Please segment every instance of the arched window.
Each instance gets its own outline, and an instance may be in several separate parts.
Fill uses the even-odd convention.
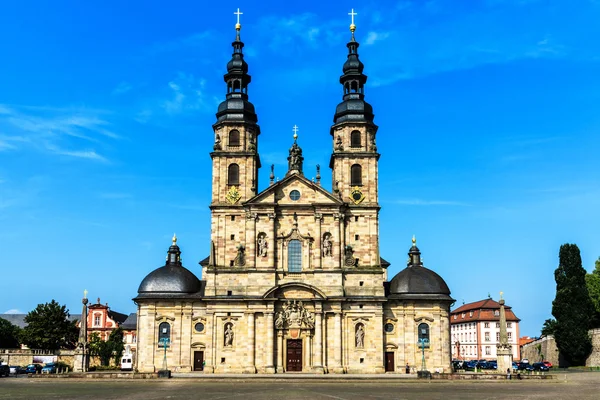
[[[425,323],[421,323],[418,327],[418,332],[419,346],[421,346],[422,341],[425,340],[425,347],[429,347],[430,336],[429,333],[429,325]]]
[[[158,339],[158,343],[160,347],[164,347],[166,341],[167,343],[167,347],[170,340],[170,324],[167,322],[162,322],[159,326]]]
[[[357,147],[361,147],[361,134],[360,132],[355,130],[351,132],[351,147],[355,148]]]
[[[230,164],[228,168],[228,184],[231,185],[239,185],[239,166],[236,164]]]
[[[240,134],[238,130],[233,130],[229,132],[228,141],[228,145],[231,146],[240,146]]]
[[[301,272],[302,268],[302,261],[301,244],[299,240],[295,239],[289,241],[288,246],[288,272]]]
[[[361,186],[362,184],[362,168],[359,164],[355,164],[351,166],[351,185],[354,186]]]

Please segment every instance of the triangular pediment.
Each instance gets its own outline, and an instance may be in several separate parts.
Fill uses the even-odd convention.
[[[244,205],[276,204],[281,205],[296,205],[298,206],[316,204],[325,205],[334,205],[339,206],[343,204],[341,200],[320,186],[301,175],[297,174],[291,174],[280,181],[275,183],[244,203]]]

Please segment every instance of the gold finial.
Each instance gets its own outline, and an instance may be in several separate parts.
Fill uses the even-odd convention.
[[[241,12],[240,11],[239,7],[237,10],[238,11],[233,13],[236,15],[237,15],[237,22],[235,26],[235,29],[239,32],[241,28],[240,19],[240,15],[244,14]]]
[[[177,241],[177,238],[175,232],[172,238],[172,241],[173,245],[176,245]]]
[[[500,291],[500,300],[504,299],[503,298],[503,291]]]
[[[87,299],[87,295],[88,293],[87,289],[84,289],[84,293],[83,291],[84,295],[84,299]]]
[[[416,246],[416,239],[415,235],[413,235],[412,240],[413,247],[414,246]]]
[[[294,133],[293,137],[295,141],[297,140],[298,136],[297,132],[298,132],[299,129],[296,124],[295,126],[294,124],[293,129]]]
[[[354,33],[356,29],[356,26],[354,22],[354,16],[358,14],[354,12],[354,9],[353,9],[350,11],[352,12],[347,14],[351,16],[351,21],[350,30],[352,33],[352,39],[354,39]]]

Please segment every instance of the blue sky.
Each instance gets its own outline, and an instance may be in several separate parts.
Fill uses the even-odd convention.
[[[350,8],[355,7],[359,51],[367,75],[366,98],[375,108],[380,153],[381,254],[392,263],[390,277],[404,268],[412,234],[416,235],[425,265],[443,275],[459,305],[503,293],[521,321],[523,335],[538,335],[543,321],[550,316],[559,246],[567,242],[579,245],[588,272],[600,254],[599,105],[600,97],[600,1],[507,0],[455,1],[363,1],[355,5],[342,1],[257,2],[138,1],[55,1],[6,2],[0,15],[2,50],[0,89],[0,248],[3,254],[0,311],[17,310],[24,312],[54,298],[78,314],[83,289],[121,313],[136,311],[132,299],[143,276],[162,265],[173,231],[179,236],[184,264],[196,273],[209,248],[210,157],[217,104],[225,97],[223,77],[234,37],[235,7],[241,7],[244,49],[252,77],[249,93],[261,124],[261,190],[268,184],[269,165],[274,163],[276,176],[283,177],[294,124],[300,126],[299,143],[305,154],[305,175],[312,177],[316,163],[323,166],[323,186],[331,186],[329,128],[343,89],[338,81],[346,57]]]

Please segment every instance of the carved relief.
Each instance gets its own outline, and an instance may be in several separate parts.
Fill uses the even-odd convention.
[[[341,135],[338,134],[336,141],[336,145],[335,149],[339,151],[343,151],[343,148]]]
[[[288,300],[284,306],[282,311],[278,311],[275,323],[276,329],[299,328],[310,329],[314,328],[314,314],[305,308],[302,301],[298,301],[294,300],[293,302]]]
[[[234,204],[238,202],[241,197],[241,195],[238,190],[237,186],[231,186],[226,196],[226,200],[231,204]]]
[[[268,256],[268,242],[267,238],[266,233],[259,233],[257,237],[257,256],[262,257],[264,257],[263,258]]]
[[[327,232],[323,235],[323,241],[322,243],[323,251],[322,253],[323,257],[332,257],[332,245],[333,245],[331,233]]]

